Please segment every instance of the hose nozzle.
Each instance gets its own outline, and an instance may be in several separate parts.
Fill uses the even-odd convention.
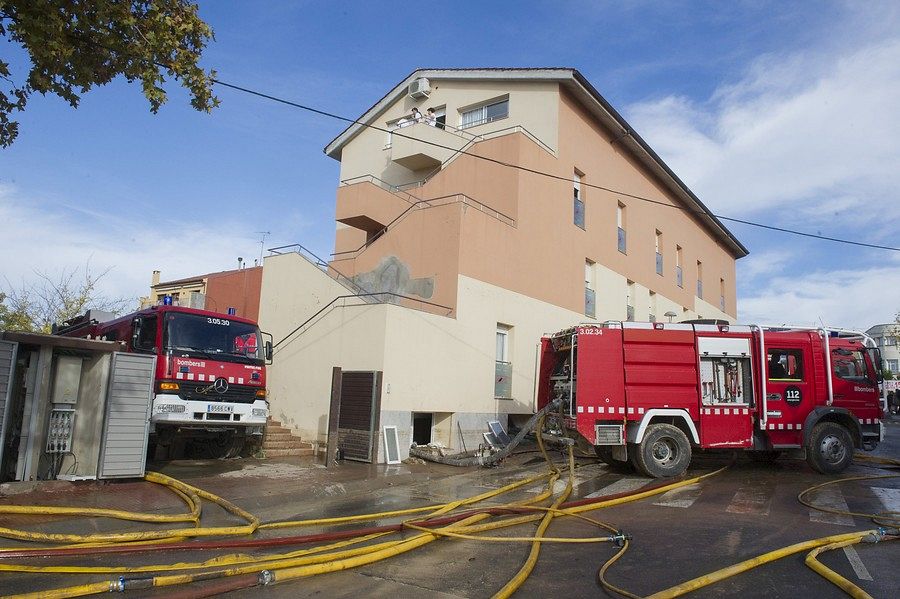
[[[619,531],[615,534],[610,536],[609,539],[616,547],[623,547],[626,541],[633,539],[633,535]]]

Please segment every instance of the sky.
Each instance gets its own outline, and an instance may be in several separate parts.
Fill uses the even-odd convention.
[[[451,6],[403,2],[245,1],[200,1],[200,16],[212,26],[216,38],[203,54],[202,66],[216,69],[220,79],[355,119],[417,67],[574,67],[581,71],[715,214],[823,235],[900,248],[900,4],[893,2],[678,2],[561,0],[552,2],[458,2]],[[138,85],[119,80],[85,94],[77,111],[55,96],[34,96],[20,120],[20,135],[12,147],[0,150],[0,222],[4,222],[0,288],[28,284],[38,271],[53,276],[73,269],[110,270],[99,283],[103,294],[134,299],[147,294],[152,270],[160,269],[164,280],[237,267],[238,256],[251,265],[264,248],[299,243],[325,259],[333,248],[338,163],[324,155],[323,148],[346,127],[344,123],[220,87],[216,91],[222,105],[210,115],[193,111],[178,84],[168,85],[169,102],[154,116]],[[900,253],[826,242],[725,222],[752,253],[737,262],[739,322],[815,324],[861,328],[892,320],[900,308]],[[16,46],[0,38],[0,54],[20,77],[27,67],[27,56]]]

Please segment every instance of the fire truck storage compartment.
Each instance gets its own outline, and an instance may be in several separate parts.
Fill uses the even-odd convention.
[[[745,338],[698,337],[697,341],[700,365],[701,400],[703,405],[728,404],[751,404],[753,395],[750,349],[750,340]]]
[[[87,480],[101,478],[143,477],[144,473],[156,355],[123,353],[121,343],[58,336],[0,331],[0,482],[62,479],[69,480]]]

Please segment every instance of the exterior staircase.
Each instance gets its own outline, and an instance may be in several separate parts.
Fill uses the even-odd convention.
[[[290,429],[282,425],[281,423],[270,418],[267,422],[265,435],[262,446],[262,449],[266,457],[301,456],[310,456],[314,455],[314,447],[312,443],[304,441],[298,436],[294,435]]]

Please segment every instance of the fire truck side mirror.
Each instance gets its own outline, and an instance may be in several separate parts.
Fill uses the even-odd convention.
[[[265,358],[267,362],[271,363],[273,356],[273,346],[271,341],[265,341]]]

